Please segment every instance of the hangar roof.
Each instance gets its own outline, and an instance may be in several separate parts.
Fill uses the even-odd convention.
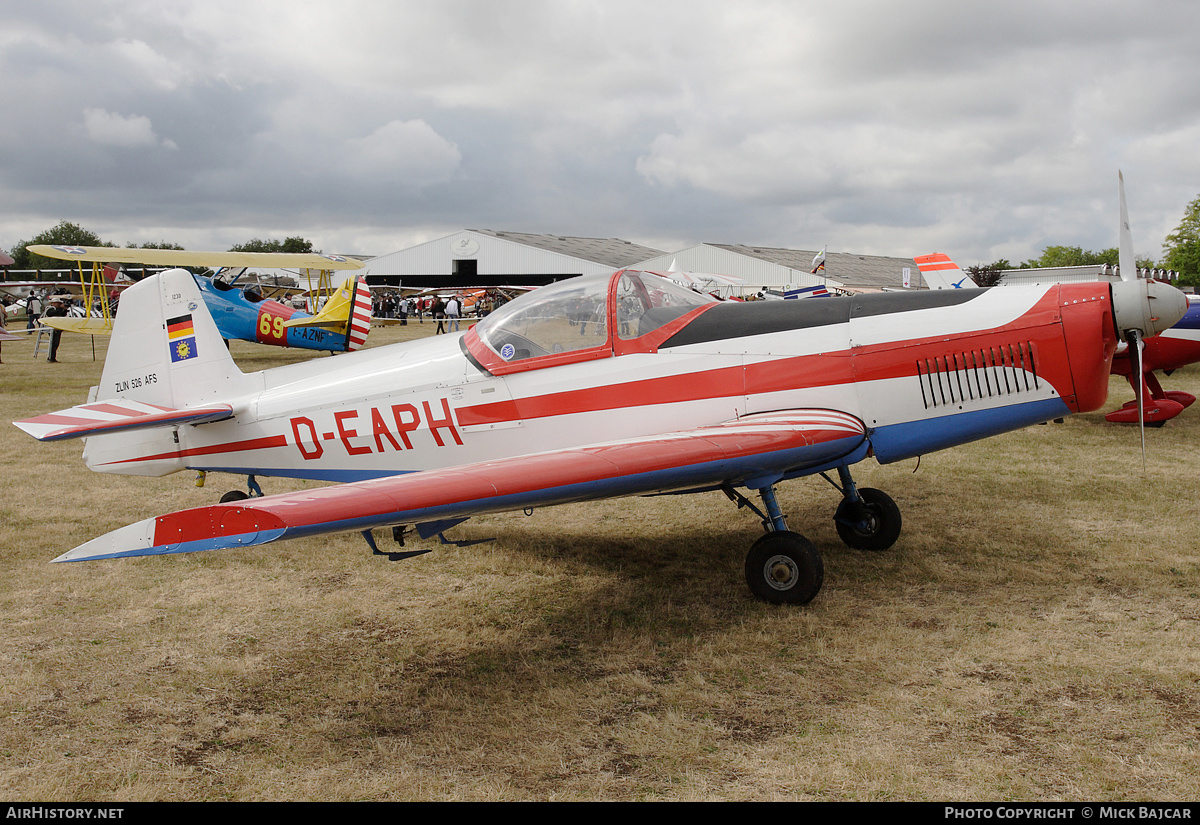
[[[627,267],[653,256],[664,254],[661,250],[645,247],[617,238],[600,238],[564,236],[478,229],[470,231],[601,264],[617,269]]]
[[[905,258],[826,252],[824,276],[849,288],[902,288],[903,269],[907,267],[910,271],[910,283],[914,288],[920,284],[917,267],[913,258]],[[819,254],[819,250],[806,250],[721,244],[709,244],[712,246],[805,273],[811,272],[813,259]]]

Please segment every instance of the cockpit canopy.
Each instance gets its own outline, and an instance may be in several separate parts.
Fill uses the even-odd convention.
[[[574,278],[539,288],[493,312],[472,329],[486,349],[483,360],[504,365],[555,355],[578,354],[579,358],[565,359],[571,361],[612,355],[615,343],[640,339],[700,307],[716,303],[716,299],[693,291],[657,274],[633,270],[623,270],[611,275]],[[558,363],[563,359],[552,359],[545,364]]]

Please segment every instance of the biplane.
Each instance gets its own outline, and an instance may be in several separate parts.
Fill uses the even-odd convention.
[[[48,257],[78,262],[84,307],[101,306],[99,317],[43,319],[43,324],[66,331],[110,335],[114,327],[110,303],[101,295],[115,272],[113,264],[208,267],[219,271],[212,277],[193,275],[201,295],[224,340],[245,340],[270,345],[336,352],[352,351],[361,347],[370,331],[371,304],[366,282],[352,276],[336,288],[330,282],[331,271],[360,269],[364,264],[354,259],[314,253],[252,253],[39,245],[27,247],[32,252]],[[290,268],[317,275],[322,308],[313,315],[266,296],[258,283],[238,284],[240,273],[249,268]],[[83,264],[91,263],[90,275]]]

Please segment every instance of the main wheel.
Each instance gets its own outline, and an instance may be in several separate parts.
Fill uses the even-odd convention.
[[[836,529],[843,542],[851,548],[872,551],[882,551],[891,547],[899,537],[903,525],[900,510],[892,498],[882,491],[872,488],[859,488],[858,493],[862,502],[857,504],[848,500],[843,500],[834,516]]]
[[[823,562],[819,552],[804,536],[788,531],[775,531],[766,534],[754,543],[746,557],[745,574],[748,587],[757,598],[776,604],[807,604],[818,594],[823,582]]]
[[[250,497],[248,494],[239,490],[232,490],[222,495],[219,500],[219,503],[229,503],[244,500]]]

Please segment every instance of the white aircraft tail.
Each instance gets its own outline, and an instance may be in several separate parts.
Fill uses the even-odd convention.
[[[182,409],[210,403],[219,396],[227,398],[244,384],[245,377],[233,360],[211,316],[193,276],[185,270],[173,269],[148,278],[129,288],[122,295],[97,395],[98,400],[118,398]]]
[[[83,456],[89,467],[97,471],[142,475],[160,475],[184,468],[175,428],[232,417],[234,399],[248,391],[253,380],[235,365],[191,274],[177,268],[143,280],[123,292],[99,386],[93,388],[86,404],[13,423],[39,440],[88,438]]]
[[[922,275],[930,289],[946,289],[977,288],[975,282],[945,254],[935,253],[914,258]]]

